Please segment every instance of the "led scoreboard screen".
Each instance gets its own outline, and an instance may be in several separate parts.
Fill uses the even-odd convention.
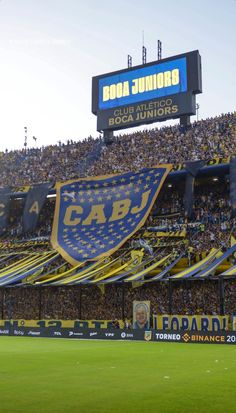
[[[194,115],[196,106],[195,95],[202,92],[201,77],[201,58],[198,51],[191,52],[139,66],[93,77],[92,82],[92,111],[97,117],[97,130],[99,131],[120,129],[169,119],[177,118],[183,115]]]

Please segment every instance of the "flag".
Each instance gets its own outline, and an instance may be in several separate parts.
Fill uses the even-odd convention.
[[[191,218],[192,214],[192,210],[194,201],[194,189],[195,179],[199,171],[204,165],[204,161],[198,160],[200,161],[187,162],[185,166],[185,168],[187,172],[185,184],[184,205],[185,215],[187,218]]]
[[[233,158],[230,163],[230,170],[229,174],[230,180],[230,193],[231,211],[231,218],[235,218],[236,216],[236,158]]]
[[[0,188],[0,235],[4,233],[6,229],[8,222],[9,211],[10,197],[10,188],[6,187],[7,188]]]
[[[50,183],[42,183],[44,184],[39,184],[32,187],[28,192],[24,208],[23,215],[23,232],[29,232],[33,231],[36,227],[38,220],[40,212],[43,206],[50,189],[53,185]]]
[[[102,257],[110,255],[126,242],[145,222],[168,173],[172,165],[162,165],[151,168],[147,168],[137,173],[133,173],[75,180],[57,184],[57,193],[52,235],[52,245],[65,259],[73,265],[90,260],[97,260]]]

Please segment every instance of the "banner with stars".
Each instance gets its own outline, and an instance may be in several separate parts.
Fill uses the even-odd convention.
[[[56,203],[51,241],[54,248],[69,262],[73,265],[83,262],[97,260],[103,257],[111,255],[115,251],[144,224],[162,186],[171,168],[171,165],[162,165],[151,168],[146,168],[137,173],[128,173],[120,175],[103,176],[69,181],[62,183],[57,183],[56,187],[57,191]]]

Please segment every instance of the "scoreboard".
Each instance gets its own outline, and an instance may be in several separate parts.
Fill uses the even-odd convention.
[[[92,77],[92,111],[97,117],[97,131],[121,129],[164,120],[178,118],[183,115],[194,115],[196,103],[195,95],[202,92],[201,67],[201,58],[198,51],[194,51],[138,66],[98,76]]]

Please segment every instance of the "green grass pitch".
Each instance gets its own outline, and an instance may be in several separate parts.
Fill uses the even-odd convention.
[[[236,413],[236,346],[221,345],[138,342],[88,341],[56,339],[0,337],[0,413],[134,413]]]

